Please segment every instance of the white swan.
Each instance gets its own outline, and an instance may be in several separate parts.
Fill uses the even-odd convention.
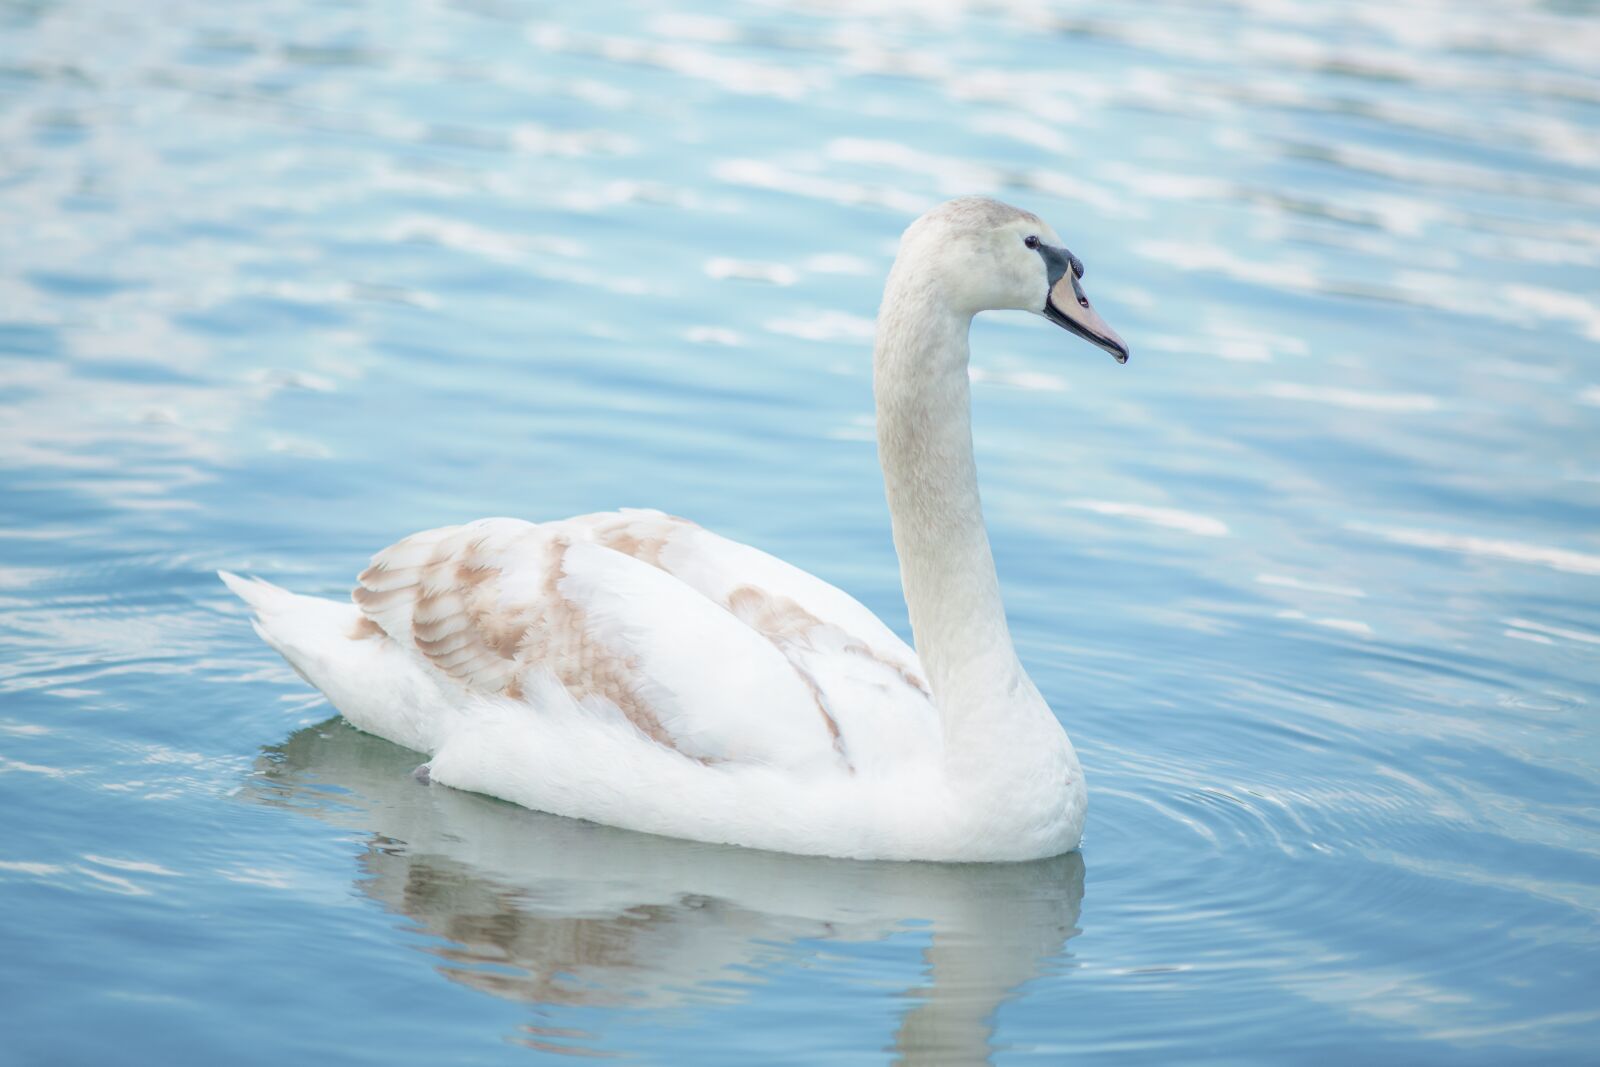
[[[1081,294],[1082,265],[1038,217],[989,199],[962,198],[933,209],[905,231],[880,310],[873,361],[879,448],[916,653],[849,595],[780,560],[660,512],[628,510],[538,524],[500,517],[416,534],[375,555],[348,604],[308,597],[223,572],[220,577],[256,611],[255,630],[355,726],[431,756],[424,777],[549,812],[658,834],[796,853],[879,859],[1002,861],[1046,857],[1078,847],[1087,801],[1073,745],[1018,661],[1009,633],[980,506],[970,431],[968,332],[975,313],[996,308],[1037,312],[1126,360],[1128,350]]]

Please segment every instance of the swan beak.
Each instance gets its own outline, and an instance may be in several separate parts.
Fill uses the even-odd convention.
[[[1129,353],[1127,345],[1093,308],[1079,283],[1083,270],[1082,264],[1068,250],[1041,245],[1039,251],[1046,261],[1051,281],[1042,314],[1048,319],[1109,352],[1119,364],[1127,363]]]
[[[1126,363],[1129,357],[1128,347],[1119,335],[1100,316],[1084,294],[1075,273],[1069,269],[1050,289],[1043,313],[1045,317],[1110,353],[1120,365]]]

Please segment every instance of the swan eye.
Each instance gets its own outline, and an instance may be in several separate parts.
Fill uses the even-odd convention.
[[[1028,235],[1024,240],[1025,246],[1030,249],[1038,249],[1040,242],[1038,235]]]

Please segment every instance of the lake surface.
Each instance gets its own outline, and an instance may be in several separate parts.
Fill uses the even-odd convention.
[[[566,5],[502,0],[133,4],[0,0],[0,1061],[8,1063],[527,1063],[591,1054],[654,1064],[1591,1062],[1600,1037],[1600,49],[1600,14],[1591,3],[819,3]],[[418,756],[349,729],[255,637],[213,569],[253,572],[300,591],[343,597],[369,554],[411,531],[491,514],[544,518],[627,505],[660,507],[782,556],[844,587],[906,634],[872,437],[868,349],[881,282],[904,224],[940,198],[989,192],[1042,213],[1089,266],[1085,286],[1133,350],[1127,367],[1027,315],[990,316],[974,331],[975,436],[992,538],[1022,658],[1076,741],[1092,791],[1082,853],[1024,866],[978,868],[815,861],[654,839],[550,817],[411,780]]]

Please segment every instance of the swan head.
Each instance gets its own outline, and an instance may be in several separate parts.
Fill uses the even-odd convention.
[[[1128,347],[1092,306],[1082,287],[1083,263],[1068,249],[1052,227],[1033,214],[987,197],[964,197],[943,203],[914,221],[902,238],[901,259],[916,262],[922,282],[934,286],[949,306],[966,315],[988,310],[1022,310],[1035,313],[1107,351],[1121,364],[1128,360]]]

